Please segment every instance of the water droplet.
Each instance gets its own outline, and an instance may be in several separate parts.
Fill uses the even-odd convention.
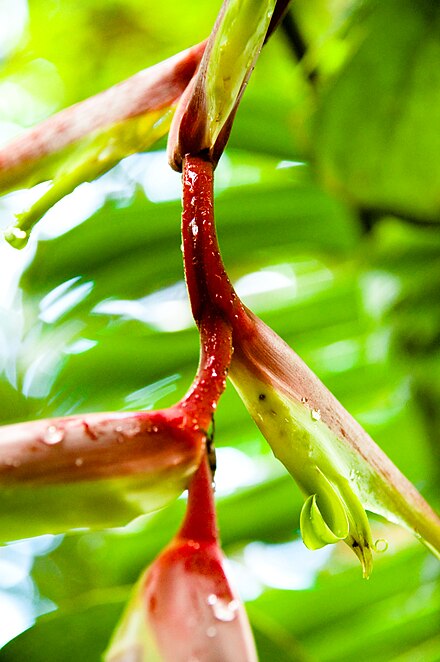
[[[321,419],[321,413],[320,409],[312,409],[311,412],[311,416],[312,420],[316,421],[320,421]]]
[[[190,223],[189,225],[190,225],[192,233],[193,236],[196,237],[198,233],[198,227],[196,222],[194,218]]]
[[[217,597],[215,594],[210,594],[207,599],[207,604],[211,606],[212,606],[217,603],[218,598]]]
[[[217,628],[215,626],[211,626],[207,629],[206,634],[209,638],[213,638],[216,636],[217,632]]]
[[[27,235],[26,231],[16,227],[12,227],[8,232],[13,235],[16,239],[24,239],[28,236]]]
[[[58,427],[54,425],[47,426],[47,428],[43,436],[43,442],[48,445],[54,445],[61,442],[64,438],[65,432],[62,428],[58,428]]]
[[[216,378],[218,374],[216,370],[214,369],[213,369],[211,374],[212,374],[213,379],[215,376]]]
[[[77,458],[75,461],[75,465],[78,467],[82,466],[84,462],[83,458]]]
[[[188,170],[187,174],[190,181],[193,186],[197,181],[198,177],[197,173],[191,170]]]
[[[154,425],[152,428],[152,431],[155,433],[157,433],[159,430],[158,426]]]
[[[123,427],[122,425],[119,425],[115,426],[115,431],[117,435],[117,443],[119,443],[121,444],[125,442],[125,436],[123,432]]]
[[[362,475],[360,471],[356,469],[351,469],[350,471],[349,478],[351,481],[355,481],[356,482],[360,480],[362,476]]]
[[[384,539],[379,539],[375,541],[374,546],[376,552],[378,553],[382,553],[388,550],[388,542]]]
[[[193,540],[188,540],[187,545],[188,543],[188,546],[196,550],[200,549],[200,543],[197,542]]]
[[[130,420],[128,422],[127,420],[124,428],[124,432],[127,437],[133,437],[140,433],[141,431],[141,426],[138,420]]]
[[[213,610],[214,615],[216,619],[222,622],[229,622],[233,621],[236,617],[239,604],[237,600],[228,601],[221,599],[216,599],[215,603],[211,605]]]

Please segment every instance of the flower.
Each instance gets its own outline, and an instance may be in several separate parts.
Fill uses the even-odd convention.
[[[190,486],[187,514],[181,530],[172,542],[159,556],[142,577],[115,633],[105,658],[106,662],[223,662],[256,662],[257,657],[251,631],[244,608],[229,582],[225,569],[225,560],[218,543],[210,473],[206,460],[204,459]]]

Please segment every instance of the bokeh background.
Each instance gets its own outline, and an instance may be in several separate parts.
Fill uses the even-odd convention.
[[[283,26],[264,49],[239,110],[229,144],[216,173],[216,209],[222,254],[235,285],[246,304],[272,326],[303,358],[436,508],[440,500],[440,230],[440,5],[429,0],[295,0]],[[167,167],[163,141],[149,153],[130,156],[96,182],[83,184],[46,214],[25,250],[18,252],[0,240],[0,420],[5,423],[91,411],[166,407],[182,395],[190,384],[198,362],[198,341],[186,298],[180,250],[180,178]],[[435,662],[440,660],[439,562],[405,531],[372,517],[373,537],[387,541],[388,550],[376,555],[372,579],[364,581],[356,559],[343,544],[310,553],[299,538],[299,513],[303,501],[296,486],[273,456],[230,385],[215,416],[219,468],[216,479],[221,536],[231,572],[247,605],[262,662]],[[203,39],[211,29],[221,2],[129,0],[0,0],[0,139],[2,143],[55,112]],[[182,498],[172,506],[123,529],[41,537],[12,543],[0,549],[0,628],[1,660],[98,662],[135,580],[178,528],[185,505]],[[47,185],[0,198],[0,227],[5,228]]]

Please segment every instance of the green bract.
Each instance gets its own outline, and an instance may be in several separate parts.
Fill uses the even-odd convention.
[[[75,146],[64,149],[61,154],[47,158],[48,162],[43,170],[44,177],[53,178],[52,184],[48,191],[37,200],[28,211],[18,214],[16,223],[5,231],[5,238],[14,247],[20,249],[27,244],[31,230],[48,210],[57,202],[70,193],[81,183],[93,180],[107,172],[126,156],[147,149],[168,131],[173,113],[172,109],[167,109],[153,112],[121,122],[104,131],[97,132],[94,136],[83,139]]]
[[[179,496],[186,486],[186,481],[173,481],[171,477],[168,481],[163,477],[155,482],[135,475],[134,477],[79,482],[51,485],[2,487],[1,492],[2,496],[0,512],[0,543],[46,534],[63,533],[80,529],[99,529],[123,526],[140,516],[154,511],[168,504]]]
[[[225,0],[205,49],[198,71],[181,98],[170,131],[168,143],[168,154],[171,167],[178,171],[182,170],[182,162],[186,154],[203,154],[215,165],[218,161],[226,145],[238,105],[264,42],[277,0]]]
[[[210,146],[214,145],[228,118],[234,112],[263,44],[276,2],[276,0],[230,0],[225,5],[214,32],[214,36],[205,75],[208,119],[207,125],[208,141]]]
[[[287,468],[298,484],[306,498],[301,514],[300,523],[304,543],[312,550],[343,540],[349,545],[360,559],[366,577],[371,573],[371,555],[372,541],[369,523],[360,501],[357,481],[351,476],[349,467],[353,460],[324,423],[318,420],[319,413],[300,403],[282,396],[273,388],[259,380],[236,359],[232,364],[230,376],[233,383],[264,436],[269,442],[275,455]]]
[[[300,524],[305,544],[312,550],[344,539],[361,561],[365,577],[370,574],[372,565],[372,538],[365,508],[409,529],[429,547],[436,555],[440,555],[440,520],[415,489],[367,434],[293,351],[270,329],[248,311],[253,330],[242,337],[236,336],[234,343],[235,350],[231,366],[230,377],[250,413],[270,445],[275,455],[286,467],[298,484],[306,499],[301,515]]]

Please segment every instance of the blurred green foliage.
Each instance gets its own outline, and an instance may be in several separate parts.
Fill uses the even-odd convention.
[[[438,183],[440,6],[428,0],[298,1],[292,4],[290,19],[264,49],[239,110],[227,153],[218,167],[216,208],[220,241],[225,262],[246,303],[292,345],[430,501],[438,508],[440,477],[440,252]],[[0,417],[3,423],[86,411],[168,406],[186,391],[198,362],[198,339],[186,309],[180,249],[178,175],[161,184],[165,155],[132,157],[96,183],[82,186],[50,213],[20,259],[9,246],[2,246],[2,273],[23,268],[17,296],[0,300]],[[372,533],[389,541],[388,551],[376,556],[373,577],[366,583],[353,559],[338,545],[331,556],[320,557],[311,579],[299,588],[282,587],[249,562],[249,542],[264,541],[267,554],[279,543],[297,540],[301,499],[294,485],[278,466],[230,386],[215,417],[220,469],[225,446],[243,453],[222,472],[234,485],[224,495],[219,473],[219,517],[224,548],[247,581],[244,590],[262,661],[347,662],[352,659],[379,662],[434,662],[440,660],[439,619],[439,563],[405,533],[375,519]],[[220,3],[177,3],[32,0],[21,39],[4,59],[0,80],[0,129],[5,137],[202,39],[210,30]],[[34,611],[41,614],[48,599],[56,609],[2,650],[2,660],[99,660],[133,581],[177,530],[185,503],[180,502],[121,531],[71,533],[46,555],[36,556],[32,570]],[[288,560],[300,575],[304,556],[293,543]],[[255,470],[247,485],[240,474],[239,458],[250,460]],[[10,207],[3,202],[2,227],[10,224]],[[295,29],[302,36],[302,47],[291,38]]]

